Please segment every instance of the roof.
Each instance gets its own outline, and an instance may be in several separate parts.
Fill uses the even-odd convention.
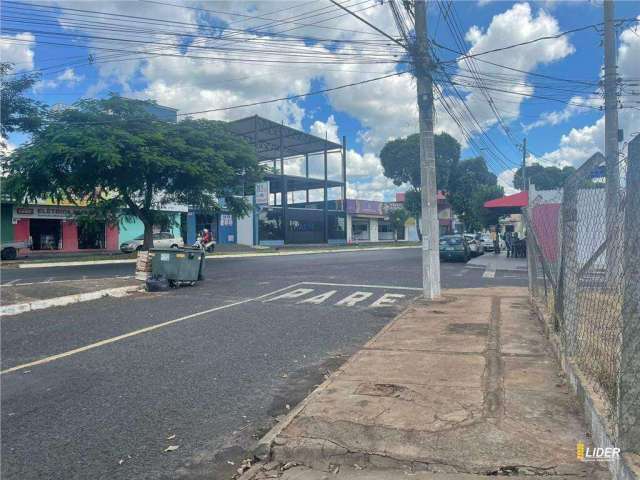
[[[528,191],[522,191],[515,194],[509,195],[499,198],[488,201],[484,203],[484,208],[520,208],[528,206]]]
[[[325,180],[311,177],[310,178],[290,175],[283,175],[287,182],[287,192],[299,191],[308,189],[310,190],[324,188]],[[283,191],[282,180],[282,176],[278,174],[266,174],[264,178],[270,182],[270,193],[278,193]],[[343,185],[343,183],[338,181],[327,180],[327,188],[339,187]]]
[[[282,156],[287,157],[322,152],[326,149],[330,151],[342,149],[342,145],[321,138],[256,115],[227,123],[232,132],[242,137],[249,143],[256,146],[256,152],[259,161],[278,159]],[[282,139],[282,153],[279,147]]]

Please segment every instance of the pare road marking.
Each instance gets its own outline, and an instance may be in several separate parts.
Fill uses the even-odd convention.
[[[374,297],[374,292],[370,291],[360,290],[353,292],[346,296],[335,301],[337,296],[338,290],[318,291],[314,288],[297,288],[262,301],[265,303],[281,300],[297,300],[296,304],[300,305],[309,304],[317,305],[330,304],[340,307],[352,307],[370,302],[368,307],[377,308],[394,306],[398,301],[407,297],[407,294],[393,293],[383,293]]]

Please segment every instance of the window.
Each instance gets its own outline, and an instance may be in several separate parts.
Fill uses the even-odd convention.
[[[328,217],[328,233],[329,239],[336,240],[345,240],[345,216],[343,212],[329,212]]]
[[[259,228],[259,241],[264,241],[283,240],[282,223],[282,208],[270,208],[268,209],[264,209],[260,211],[258,224]]]

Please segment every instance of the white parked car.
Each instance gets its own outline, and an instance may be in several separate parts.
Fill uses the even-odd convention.
[[[485,251],[493,251],[494,247],[493,241],[490,234],[483,234],[481,238],[481,241]]]
[[[492,251],[494,250],[494,246],[493,241],[490,234],[482,234],[481,238],[482,240],[481,241],[485,251]],[[506,249],[506,244],[504,240],[503,240],[500,235],[499,240],[499,247],[501,251],[505,251]]]
[[[154,248],[176,248],[183,247],[184,243],[181,237],[176,237],[170,232],[153,233],[153,240]],[[125,253],[141,250],[144,240],[144,235],[140,235],[132,240],[125,242],[120,245],[120,250]]]

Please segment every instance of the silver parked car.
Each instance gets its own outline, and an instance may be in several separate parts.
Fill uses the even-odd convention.
[[[170,232],[153,233],[153,240],[154,248],[174,248],[183,247],[184,243],[181,237],[176,237]],[[132,240],[125,242],[120,245],[120,250],[125,253],[128,253],[141,250],[144,240],[144,235],[140,235]]]

